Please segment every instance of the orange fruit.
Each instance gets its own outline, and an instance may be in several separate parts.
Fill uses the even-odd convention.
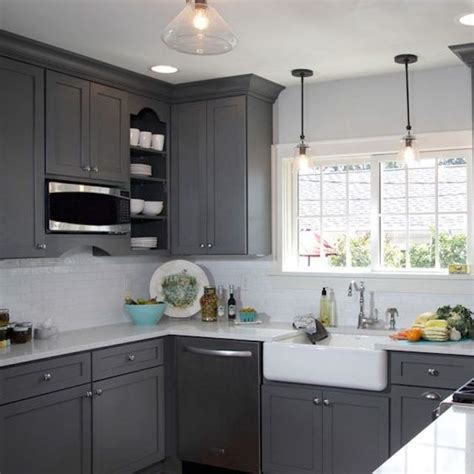
[[[406,336],[408,341],[415,342],[420,340],[422,335],[422,330],[419,328],[412,328],[406,331]]]

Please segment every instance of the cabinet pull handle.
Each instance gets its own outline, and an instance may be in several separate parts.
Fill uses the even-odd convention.
[[[435,376],[435,377],[439,375],[439,371],[433,368],[429,368],[428,370],[428,374],[431,376]]]
[[[226,449],[217,447],[214,447],[210,448],[211,453],[218,455],[222,455],[221,456],[225,454],[225,450]]]
[[[99,169],[97,165],[94,165],[91,169],[92,172],[99,172]]]
[[[128,356],[128,360],[133,362],[135,359],[135,355],[133,354],[129,354]]]
[[[330,404],[330,403],[329,399],[324,399],[323,402],[324,406],[329,406]]]
[[[46,249],[46,244],[44,243],[40,243],[42,244],[38,244],[37,243],[36,248],[42,250]]]
[[[100,396],[103,394],[103,390],[101,389],[96,389],[95,391],[95,395]]]
[[[245,358],[252,357],[252,352],[250,351],[221,350],[217,349],[206,349],[188,346],[185,346],[184,349],[186,351],[193,354],[210,356],[223,357],[234,357]]]
[[[50,373],[45,373],[43,377],[43,380],[46,381],[50,381],[52,377],[52,374]]]
[[[93,169],[88,165],[82,167],[83,171],[88,172],[89,172]]]
[[[85,395],[86,398],[92,398],[93,394],[93,392],[91,391],[87,391]]]
[[[438,393],[434,392],[425,392],[421,395],[426,399],[431,400],[438,400],[440,399],[440,395]]]
[[[199,246],[201,248],[205,248],[205,244],[204,243],[200,243]]]
[[[314,398],[313,401],[314,405],[315,405],[319,406],[321,403],[321,402],[320,398]]]

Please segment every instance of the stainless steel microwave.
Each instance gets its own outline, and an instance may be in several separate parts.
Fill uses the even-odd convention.
[[[130,207],[130,199],[129,192],[123,189],[71,183],[49,181],[48,185],[47,200],[47,231],[51,233],[88,233],[111,234],[127,234],[131,230]]]

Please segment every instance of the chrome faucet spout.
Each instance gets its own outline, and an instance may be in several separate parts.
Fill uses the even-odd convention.
[[[370,317],[366,317],[364,308],[365,304],[365,286],[363,281],[360,281],[359,284],[354,280],[350,282],[348,290],[348,296],[351,297],[354,290],[359,292],[359,305],[358,324],[357,329],[364,329],[370,326],[374,325],[378,322],[377,318]]]

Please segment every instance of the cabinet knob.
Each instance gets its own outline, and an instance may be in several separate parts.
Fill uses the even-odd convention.
[[[135,355],[133,354],[129,354],[128,356],[128,360],[133,362],[135,359]]]
[[[87,391],[85,395],[86,398],[92,398],[93,394],[93,392],[91,391]]]
[[[94,165],[91,169],[92,172],[99,172],[99,169],[97,165]]]
[[[209,243],[207,244],[208,248],[212,248],[213,246],[213,244],[211,243]]]
[[[428,374],[432,376],[437,376],[439,375],[439,371],[433,368],[429,368],[428,370]]]
[[[46,249],[46,244],[44,243],[40,243],[42,244],[38,244],[37,243],[36,248],[42,250]]]
[[[440,395],[438,393],[434,392],[426,392],[422,394],[423,398],[430,400],[438,400],[440,399]]]
[[[328,399],[324,399],[323,402],[324,406],[328,406],[330,405],[330,401]]]
[[[205,248],[205,244],[204,243],[200,243],[199,246],[201,248]]]
[[[95,395],[100,396],[103,394],[103,390],[101,389],[96,389],[95,391]]]
[[[52,377],[52,374],[50,373],[45,373],[43,376],[43,380],[46,381],[50,381]]]
[[[92,171],[91,170],[91,168],[88,164],[87,166],[84,166],[82,167],[83,171],[88,172]]]
[[[314,404],[318,406],[321,404],[321,400],[318,398],[314,398],[313,401]]]

